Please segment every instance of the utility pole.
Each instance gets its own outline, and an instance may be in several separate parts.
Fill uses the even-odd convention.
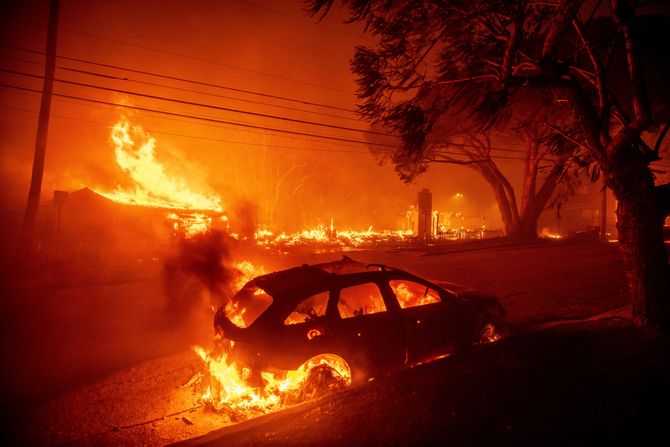
[[[59,0],[51,0],[47,34],[46,51],[45,72],[39,116],[31,181],[26,210],[23,222],[21,239],[20,254],[28,261],[31,256],[36,219],[40,201],[41,189],[45,160],[45,153],[47,140],[49,119],[55,69],[58,20]]]
[[[600,226],[601,228],[601,235],[602,239],[606,241],[608,239],[607,234],[607,184],[603,175],[602,197],[601,208],[601,222]]]

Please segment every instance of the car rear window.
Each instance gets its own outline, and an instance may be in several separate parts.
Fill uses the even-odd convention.
[[[338,307],[341,318],[349,318],[364,315],[372,314],[386,311],[382,295],[377,285],[373,283],[366,283],[342,289],[339,296]]]
[[[271,296],[251,282],[249,282],[236,294],[226,306],[226,316],[236,325],[241,328],[245,328],[252,324],[272,303],[273,300]]]
[[[300,303],[292,313],[288,316],[284,322],[285,325],[297,324],[311,321],[317,318],[324,316],[326,312],[329,296],[329,291],[325,291],[312,296],[311,296]]]
[[[401,308],[406,308],[424,305],[442,301],[439,294],[435,289],[413,281],[403,280],[391,280],[389,283],[391,288],[396,296]]]

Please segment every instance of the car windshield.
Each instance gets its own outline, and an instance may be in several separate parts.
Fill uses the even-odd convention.
[[[230,302],[226,306],[226,317],[239,327],[245,328],[252,324],[272,303],[273,298],[257,286],[251,281],[244,286],[238,293],[234,295]]]

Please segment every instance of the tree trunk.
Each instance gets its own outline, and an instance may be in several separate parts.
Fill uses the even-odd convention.
[[[664,218],[661,214],[652,190],[646,193],[642,192],[626,197],[618,198],[617,215],[617,227],[633,308],[633,317],[636,325],[670,329],[670,267],[663,239],[663,224]]]
[[[670,267],[663,237],[663,226],[666,207],[654,184],[654,180],[647,161],[641,150],[632,150],[632,145],[624,135],[621,139],[614,138],[610,147],[606,175],[607,184],[613,191],[617,200],[617,229],[633,307],[633,317],[636,325],[670,329]]]

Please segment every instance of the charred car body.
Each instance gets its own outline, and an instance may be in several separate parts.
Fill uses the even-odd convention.
[[[344,257],[342,261],[298,267],[257,277],[246,284],[233,298],[230,305],[218,309],[213,326],[219,335],[234,342],[230,355],[232,359],[253,370],[273,371],[295,369],[310,359],[323,354],[334,355],[344,360],[348,366],[354,383],[383,372],[394,370],[453,353],[477,343],[495,341],[499,336],[504,310],[496,298],[456,284],[428,281],[407,272],[382,265],[366,265]]]

